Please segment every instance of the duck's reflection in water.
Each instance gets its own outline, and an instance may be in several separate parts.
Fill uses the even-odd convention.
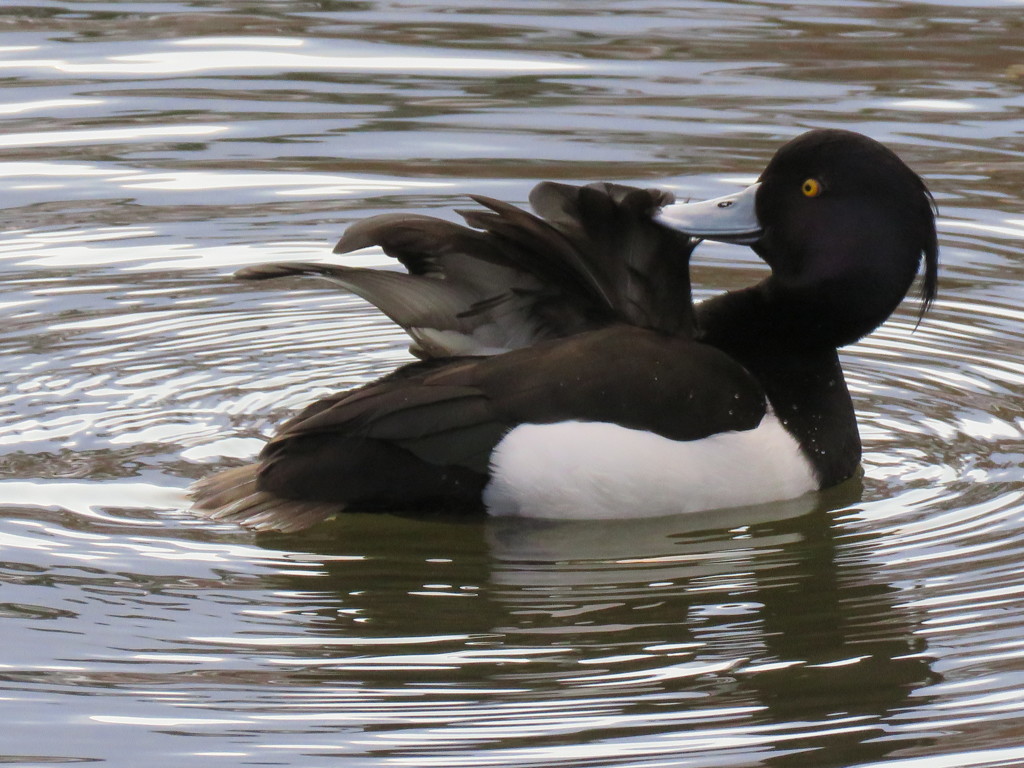
[[[315,631],[392,638],[388,652],[414,653],[393,645],[394,638],[441,637],[434,666],[380,669],[339,659],[319,671],[335,682],[356,675],[362,684],[401,687],[408,683],[441,687],[457,698],[477,698],[486,729],[465,722],[452,730],[498,740],[503,727],[493,719],[507,704],[545,725],[526,740],[534,747],[566,748],[568,737],[587,743],[651,736],[651,754],[725,750],[723,766],[745,754],[763,764],[802,766],[846,765],[879,759],[925,740],[899,728],[906,711],[926,703],[913,692],[934,680],[913,615],[898,604],[896,591],[863,554],[863,539],[836,531],[834,511],[860,499],[856,480],[830,492],[774,505],[695,516],[626,521],[550,522],[498,519],[472,524],[373,517],[347,520],[304,542],[324,551],[360,552],[362,560],[325,560],[325,575],[346,611],[324,610],[335,618]],[[517,742],[530,729],[510,719],[503,743]],[[581,721],[596,711],[617,717]],[[560,715],[574,723],[558,729]]]

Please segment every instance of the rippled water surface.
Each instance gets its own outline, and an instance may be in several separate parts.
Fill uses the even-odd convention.
[[[26,0],[0,4],[0,267],[3,271],[0,394],[0,762],[27,765],[88,761],[119,765],[645,766],[883,766],[897,768],[1024,765],[1024,183],[1024,3],[594,0],[307,2]],[[229,277],[238,266],[278,259],[322,259],[349,222],[388,209],[452,216],[470,191],[523,203],[534,180],[609,180],[664,185],[691,199],[722,194],[755,177],[777,145],[809,126],[850,127],[888,143],[928,180],[941,210],[942,298],[918,329],[914,302],[843,356],[866,444],[863,478],[810,501],[693,518],[546,525],[504,521],[418,521],[380,514],[343,519],[295,536],[260,536],[188,517],[180,493],[193,479],[255,453],[273,425],[318,395],[373,379],[406,360],[405,338],[359,300],[311,282],[239,284]],[[742,247],[702,245],[692,268],[700,297],[757,281],[764,268]]]

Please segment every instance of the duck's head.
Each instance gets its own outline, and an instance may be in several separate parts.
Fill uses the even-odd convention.
[[[772,269],[772,275],[759,287],[771,302],[793,309],[793,322],[836,346],[849,343],[874,329],[887,318],[905,296],[923,259],[925,266],[922,315],[936,294],[938,254],[933,200],[923,181],[895,153],[872,139],[850,131],[818,129],[802,134],[779,149],[755,184],[736,194],[702,202],[666,206],[657,217],[665,225],[700,238],[749,244]]]

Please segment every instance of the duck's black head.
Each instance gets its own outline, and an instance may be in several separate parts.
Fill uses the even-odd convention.
[[[749,244],[772,269],[772,275],[758,287],[779,312],[780,331],[798,333],[808,340],[839,346],[854,341],[883,323],[904,297],[924,259],[923,314],[936,294],[938,254],[933,201],[923,181],[889,149],[868,137],[844,130],[814,130],[797,137],[779,149],[754,186],[737,195],[697,204],[665,207],[661,215],[664,223],[697,236]]]

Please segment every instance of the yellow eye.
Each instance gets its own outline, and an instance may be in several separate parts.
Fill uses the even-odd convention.
[[[801,190],[804,196],[811,198],[819,196],[822,191],[822,187],[819,181],[813,178],[808,178],[803,182]]]

